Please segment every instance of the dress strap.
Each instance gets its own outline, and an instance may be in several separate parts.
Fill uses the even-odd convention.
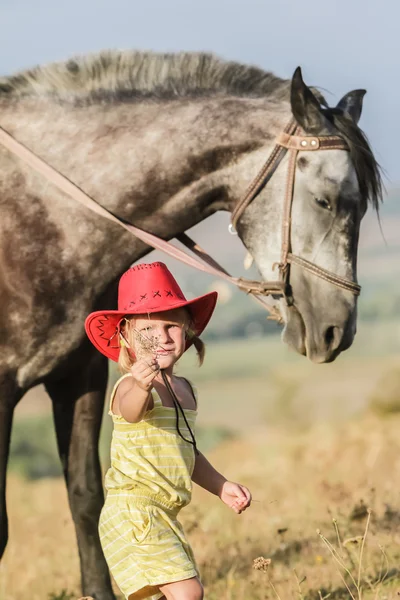
[[[112,408],[113,403],[117,389],[122,380],[123,380],[128,377],[132,377],[132,373],[127,373],[118,379],[113,388],[110,399],[109,408],[108,414],[111,416],[118,416],[113,413]]]

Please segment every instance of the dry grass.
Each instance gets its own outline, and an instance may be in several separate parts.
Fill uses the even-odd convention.
[[[79,566],[75,536],[69,512],[65,489],[61,479],[48,479],[29,483],[10,474],[8,482],[8,491],[7,496],[10,521],[10,542],[0,566],[0,600],[20,600],[28,596],[30,600],[47,600],[51,592],[64,589],[78,591],[77,583]]]
[[[400,595],[400,531],[400,415],[395,411],[367,412],[368,403],[379,395],[388,400],[387,382],[397,403],[397,385],[386,375],[399,370],[398,330],[392,327],[396,345],[387,349],[388,331],[378,329],[364,339],[360,337],[358,354],[348,354],[330,366],[315,366],[286,351],[278,340],[255,340],[210,346],[204,368],[196,369],[194,353],[181,367],[183,373],[193,379],[200,392],[199,426],[226,426],[242,436],[226,442],[210,454],[211,462],[228,477],[249,485],[255,500],[251,508],[239,517],[202,490],[196,489],[192,504],[181,515],[199,562],[206,588],[206,600],[293,600],[345,600],[392,600]],[[10,520],[10,541],[0,568],[0,600],[74,600],[80,597],[78,553],[64,485],[61,478],[28,482],[10,474],[8,484],[8,501]],[[50,413],[49,401],[34,390],[17,408],[16,421],[23,427],[23,419]],[[107,420],[103,438],[110,434]],[[373,352],[367,342],[374,338]],[[378,344],[380,335],[386,344]]]
[[[395,598],[400,590],[400,573],[395,571],[400,563],[400,508],[398,484],[400,480],[399,435],[400,419],[393,419],[385,423],[372,416],[335,428],[321,426],[303,435],[294,435],[291,439],[277,432],[269,434],[268,438],[230,444],[214,452],[214,460],[231,477],[249,485],[257,501],[243,516],[236,518],[201,492],[196,493],[199,526],[191,536],[204,574],[210,600],[227,600],[276,598],[276,591],[283,600],[299,597],[299,581],[302,597],[319,599],[318,591],[333,598],[351,598],[341,578],[341,574],[347,583],[348,575],[333,557],[323,538],[337,551],[343,563],[364,590],[363,598]],[[367,506],[372,509],[360,575],[354,539],[364,535],[368,516]],[[267,575],[250,569],[257,556],[272,559]],[[388,568],[386,583],[376,586]],[[275,590],[270,587],[268,579],[273,583]]]
[[[389,415],[395,413],[400,413],[400,369],[398,360],[393,367],[386,369],[376,387],[371,395],[370,402],[370,407],[376,412],[382,416]]]
[[[316,425],[306,433],[285,433],[277,429],[260,430],[250,438],[227,442],[212,453],[212,462],[230,478],[250,485],[255,501],[251,508],[239,517],[199,488],[195,490],[193,502],[181,515],[198,559],[205,583],[207,600],[247,600],[304,598],[310,600],[351,598],[348,587],[356,600],[391,600],[398,597],[400,586],[398,567],[400,563],[400,503],[398,483],[400,479],[400,417],[381,419],[376,416],[367,416],[362,419],[335,426]],[[29,600],[46,600],[67,589],[64,598],[79,598],[79,569],[74,533],[67,505],[66,494],[61,480],[44,480],[30,484],[12,475],[9,481],[8,495],[11,537],[0,571],[0,600],[21,600],[29,590]],[[253,569],[254,559],[272,559],[267,571]],[[363,550],[362,569],[358,562],[361,543]],[[370,519],[368,533],[364,543],[366,520]],[[346,568],[356,582],[354,587]],[[357,583],[363,595],[357,595]]]

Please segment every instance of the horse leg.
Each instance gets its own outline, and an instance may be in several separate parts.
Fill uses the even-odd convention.
[[[107,565],[101,548],[98,531],[98,520],[104,501],[101,470],[98,451],[98,443],[108,376],[106,359],[99,354],[87,364],[73,370],[61,379],[46,382],[46,388],[52,400],[58,447],[68,491],[68,497],[76,531],[80,559],[83,596],[90,596],[98,600],[115,600]]]
[[[12,424],[14,409],[18,401],[22,396],[22,392],[18,387],[13,377],[8,374],[0,374],[0,559],[3,554],[8,540],[8,523],[6,503],[6,474],[9,452]]]

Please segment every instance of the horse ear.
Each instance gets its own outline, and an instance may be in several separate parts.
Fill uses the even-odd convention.
[[[362,89],[358,89],[349,92],[340,100],[336,107],[342,111],[344,115],[351,119],[356,124],[357,124],[361,116],[363,104],[363,100],[366,90]]]
[[[317,134],[324,128],[324,119],[319,102],[310,89],[304,82],[302,76],[301,68],[299,66],[294,73],[291,84],[291,107],[293,115],[298,123],[306,133]]]

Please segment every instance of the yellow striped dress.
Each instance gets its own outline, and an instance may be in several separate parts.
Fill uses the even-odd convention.
[[[111,466],[105,477],[107,496],[100,518],[99,527],[100,538],[104,554],[111,572],[118,586],[128,600],[156,600],[164,596],[159,590],[160,585],[199,576],[192,551],[177,517],[180,510],[190,502],[192,486],[191,476],[194,468],[195,458],[193,446],[180,437],[176,428],[176,417],[174,408],[164,407],[156,390],[152,390],[154,406],[139,423],[131,423],[111,411],[118,383],[131,374],[126,374],[116,383],[111,396],[109,414],[113,417],[114,427],[111,446]],[[196,410],[184,409],[187,420],[193,432],[197,414]],[[181,415],[179,423],[181,433],[186,439],[190,439],[190,434]]]

